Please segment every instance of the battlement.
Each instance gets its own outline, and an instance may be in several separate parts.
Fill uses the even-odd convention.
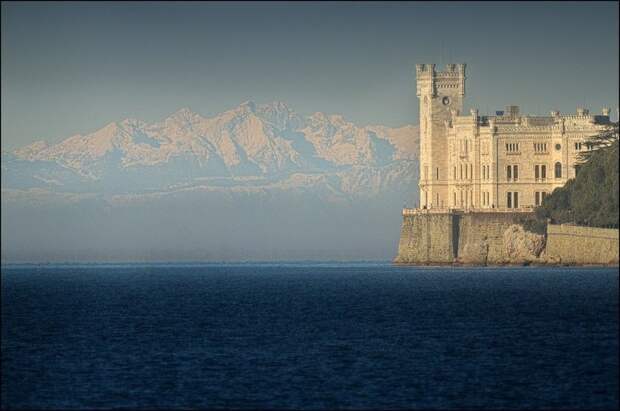
[[[563,123],[570,127],[581,126],[604,125],[610,123],[609,115],[610,111],[607,107],[602,109],[602,115],[591,114],[589,110],[584,108],[577,108],[575,114],[563,114],[556,110],[551,111],[549,116],[521,115],[518,106],[507,106],[505,111],[496,111],[496,115],[479,116],[478,110],[474,109],[470,110],[470,115],[463,115],[457,110],[451,110],[452,120],[449,125],[458,124],[462,125],[476,123],[480,126],[497,126],[511,129],[508,131],[525,131],[528,129],[550,129],[561,128]],[[570,124],[566,123],[568,120]]]
[[[416,64],[416,74],[421,74],[434,75],[438,77],[443,76],[449,77],[463,75],[465,74],[466,64],[462,63],[463,64],[447,64],[444,71],[436,71],[436,64]]]
[[[417,93],[418,96],[425,94],[437,95],[437,90],[440,89],[450,92],[457,91],[461,96],[465,94],[465,74],[466,64],[447,64],[444,70],[438,71],[435,64],[416,64],[416,71]]]

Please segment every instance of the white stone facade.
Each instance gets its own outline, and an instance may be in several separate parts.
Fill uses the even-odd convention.
[[[576,114],[564,115],[554,111],[550,116],[536,116],[520,115],[518,106],[508,106],[506,110],[493,116],[482,116],[473,108],[468,115],[461,114],[465,92],[465,64],[449,64],[444,71],[436,71],[434,64],[417,64],[416,68],[417,82],[417,95],[420,100],[420,209],[527,209],[540,204],[543,197],[575,176],[575,166],[578,152],[589,149],[586,143],[588,138],[609,124],[609,109],[603,109],[602,115],[591,115],[587,109],[577,109]]]

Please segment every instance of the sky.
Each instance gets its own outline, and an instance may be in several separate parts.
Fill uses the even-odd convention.
[[[615,115],[618,104],[618,2],[539,2],[464,3],[436,2],[258,3],[188,3],[2,2],[1,132],[3,150],[11,150],[40,139],[53,143],[75,134],[92,132],[113,121],[131,117],[149,122],[159,120],[183,106],[210,117],[248,100],[259,102],[282,101],[303,115],[316,112],[337,113],[360,125],[377,124],[396,126],[418,123],[414,71],[415,63],[467,63],[466,109],[476,107],[487,114],[511,104],[520,105],[522,113],[543,114],[555,109],[572,113],[580,105],[597,112],[607,105]]]

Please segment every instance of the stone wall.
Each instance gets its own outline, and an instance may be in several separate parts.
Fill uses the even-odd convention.
[[[519,216],[524,215],[504,212],[493,213],[485,212],[470,212],[462,215],[460,219],[457,262],[466,264],[487,265],[504,264],[512,262],[504,243],[504,235],[507,229],[516,223]]]
[[[435,212],[412,213],[404,216],[396,263],[428,265],[453,264],[490,265],[515,264],[618,264],[619,256],[619,237],[617,229],[607,229],[562,225],[548,225],[546,242],[544,236],[527,232],[517,223],[524,213],[473,211],[469,212],[457,211]]]
[[[497,212],[447,212],[440,213],[420,213],[403,216],[403,222],[399,244],[399,251],[395,263],[422,264],[448,264],[457,263],[483,265],[488,264],[502,264],[510,262],[510,257],[507,252],[504,243],[504,234],[508,228],[512,226],[523,213]]]
[[[545,258],[548,263],[573,264],[593,264],[597,265],[618,264],[619,260],[619,230],[567,225],[555,225],[549,224],[547,227],[547,242],[545,252]]]
[[[454,260],[456,247],[453,241],[454,234],[453,231],[455,215],[447,213],[435,214],[404,215],[399,244],[399,252],[395,262],[400,263],[439,264],[451,264]]]

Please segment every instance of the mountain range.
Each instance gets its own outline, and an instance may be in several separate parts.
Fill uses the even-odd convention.
[[[55,144],[39,141],[10,152],[2,152],[2,183],[3,197],[12,198],[51,196],[77,199],[100,194],[117,201],[139,198],[146,198],[193,190],[249,193],[270,191],[310,190],[329,200],[376,196],[386,191],[401,190],[412,191],[417,176],[418,128],[411,125],[395,128],[380,126],[358,126],[340,116],[320,113],[302,117],[283,102],[259,104],[249,101],[213,117],[207,118],[185,107],[160,121],[149,124],[136,119],[127,119],[111,123],[93,133],[73,135]]]
[[[54,144],[39,141],[10,152],[1,152],[2,214],[2,262],[77,261],[230,261],[300,259],[304,260],[391,259],[396,253],[402,205],[413,205],[417,196],[418,154],[418,128],[411,125],[395,128],[380,126],[359,126],[338,115],[320,114],[300,115],[283,103],[258,104],[247,102],[209,119],[185,107],[158,122],[148,123],[133,118],[113,122],[91,133],[74,135]]]

